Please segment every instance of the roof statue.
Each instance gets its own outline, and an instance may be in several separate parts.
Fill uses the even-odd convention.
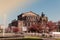
[[[41,17],[44,17],[45,15],[42,11]]]

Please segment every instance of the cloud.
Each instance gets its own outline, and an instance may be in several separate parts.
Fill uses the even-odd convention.
[[[24,8],[28,6],[29,5],[30,5],[36,1],[37,0],[0,0],[0,17],[2,17],[2,19],[5,14],[8,15],[10,13],[8,12],[15,8],[19,6],[20,8]]]
[[[36,2],[38,0],[0,0],[0,17],[1,21],[0,19],[0,24],[3,24],[4,20],[8,21],[6,20],[8,19],[4,19],[4,15],[6,15],[5,18],[6,18],[10,11],[15,8],[19,6],[21,8],[25,8],[30,5]]]
[[[3,14],[8,14],[8,12],[12,9],[17,7],[18,5],[21,9],[21,7],[25,7],[27,4],[27,6],[31,4],[37,0],[0,0],[0,16],[5,15]]]

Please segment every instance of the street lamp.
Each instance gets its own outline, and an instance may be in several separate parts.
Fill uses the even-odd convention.
[[[4,23],[3,32],[3,37],[5,33],[6,21],[7,14],[3,14],[3,25]]]

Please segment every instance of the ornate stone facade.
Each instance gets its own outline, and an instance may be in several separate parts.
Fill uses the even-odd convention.
[[[48,30],[46,26],[46,25],[48,21],[48,18],[45,16],[45,14],[43,14],[43,12],[42,12],[41,16],[31,11],[29,12],[22,13],[21,14],[17,16],[17,20],[14,20],[9,24],[10,30],[12,27],[17,27],[19,29],[19,32],[22,32],[24,29],[25,28],[25,31],[29,31],[29,27],[33,27],[34,25],[37,25],[35,27],[37,26],[37,30],[39,30],[39,32],[41,31],[40,29],[46,30],[46,29]],[[32,26],[33,25],[33,26]]]
[[[31,11],[29,12],[27,12],[22,15],[23,16],[19,15],[18,18],[18,20],[23,21],[23,25],[26,26],[31,26],[33,24],[37,24],[39,22],[40,16],[36,14]]]
[[[18,20],[20,21],[24,21],[23,22],[22,26],[23,24],[23,28],[24,26],[28,28],[27,29],[34,24],[34,25],[37,24],[42,25],[40,24],[45,25],[47,23],[48,19],[43,13],[43,11],[41,15],[41,16],[31,11],[30,12],[26,12],[19,15],[18,16]],[[18,23],[18,25],[19,25],[19,21]],[[19,26],[17,26],[19,27],[21,26]],[[21,23],[22,22],[20,22],[20,23]]]

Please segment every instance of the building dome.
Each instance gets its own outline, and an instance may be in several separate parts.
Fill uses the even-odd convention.
[[[28,12],[25,12],[22,16],[22,17],[27,16],[37,16],[39,15],[31,11]]]

